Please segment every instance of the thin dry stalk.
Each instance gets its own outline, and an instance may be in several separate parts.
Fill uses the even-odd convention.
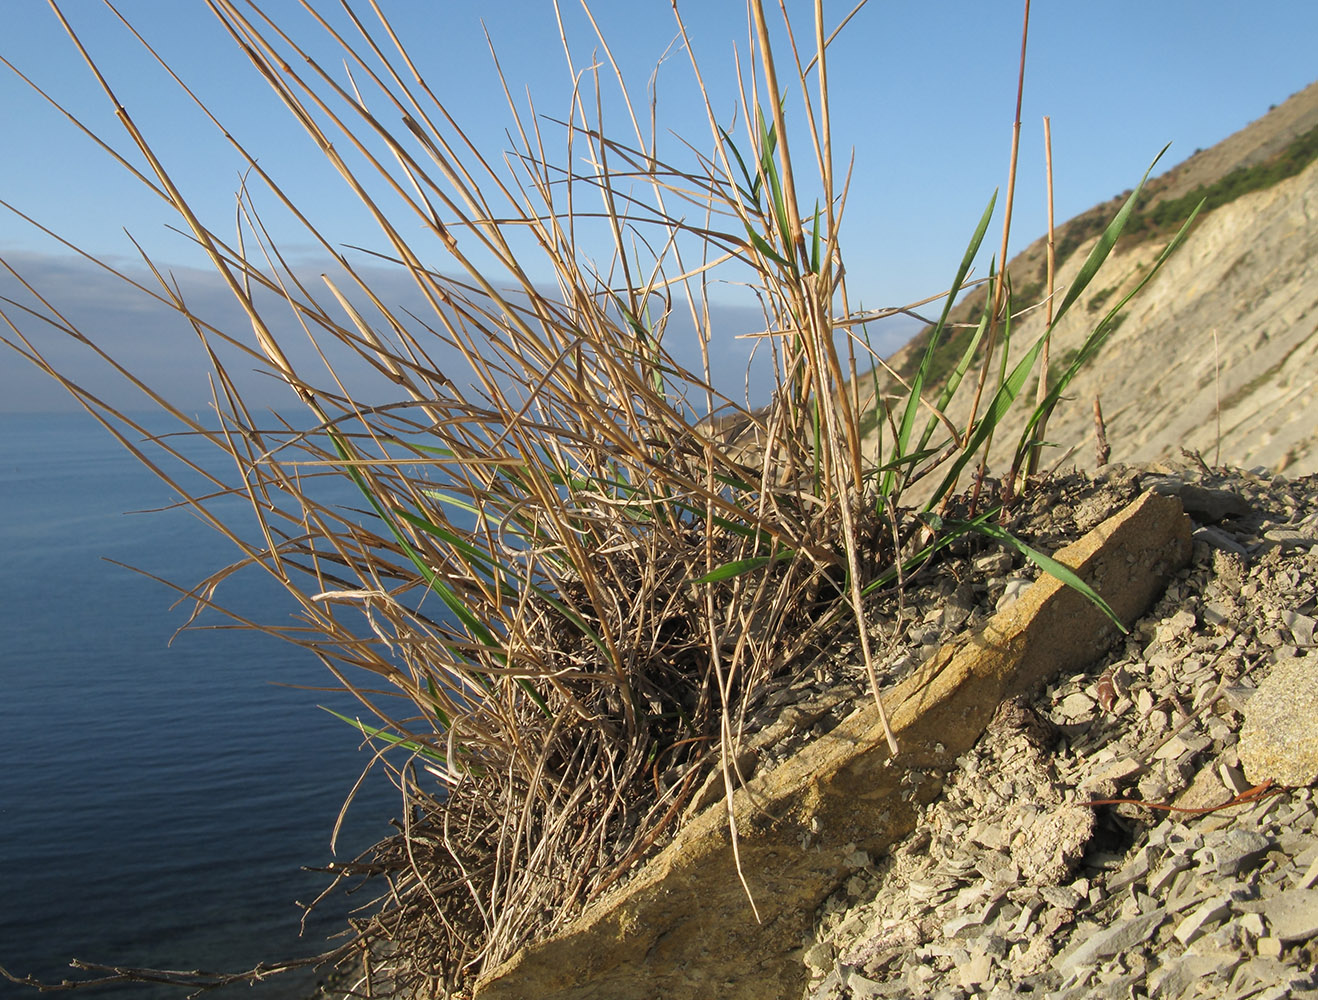
[[[1111,451],[1107,438],[1105,422],[1101,410],[1100,399],[1096,395],[1093,405],[1093,413],[1095,429],[1096,465],[1100,468],[1108,463]]]
[[[1054,208],[1053,167],[1050,116],[1043,116],[1045,162],[1047,217],[1045,295],[1045,328],[1052,328],[1055,285],[1055,256],[1056,250]],[[1040,357],[1036,403],[1041,413],[1035,433],[1036,440],[1045,441],[1051,408],[1047,406],[1051,337],[1044,341]],[[1030,448],[1026,461],[1025,474],[1027,478],[1036,474],[1041,448],[1037,445]]]

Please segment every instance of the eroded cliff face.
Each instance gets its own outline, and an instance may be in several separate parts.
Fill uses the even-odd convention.
[[[1302,173],[1267,190],[1246,195],[1201,219],[1183,246],[1126,309],[1124,319],[1088,368],[1076,378],[1050,423],[1048,438],[1062,446],[1052,456],[1074,447],[1072,460],[1083,468],[1095,465],[1093,401],[1100,398],[1114,461],[1146,462],[1195,450],[1210,464],[1264,466],[1294,474],[1318,472],[1318,211],[1318,166],[1317,162]],[[1055,335],[1051,356],[1059,360],[1078,347],[1097,321],[1152,264],[1161,246],[1152,242],[1113,256],[1092,286],[1093,291],[1065,316]],[[1014,331],[1013,354],[1023,350],[1044,332],[1042,313],[1034,313]],[[1061,280],[1070,280],[1082,259],[1085,246],[1065,265]],[[1019,430],[1020,418],[1008,424]]]
[[[1073,382],[1049,425],[1047,439],[1057,445],[1045,451],[1041,469],[1057,462],[1091,469],[1096,465],[1094,401],[1100,399],[1113,462],[1145,462],[1180,456],[1183,448],[1200,454],[1206,462],[1251,468],[1262,466],[1292,474],[1318,472],[1318,195],[1318,161],[1296,176],[1242,197],[1200,217],[1183,246],[1133,301],[1098,355]],[[1098,321],[1148,272],[1167,241],[1153,240],[1118,249],[1056,330],[1050,350],[1054,369],[1062,369]],[[992,472],[1004,474],[1028,412],[1023,399],[998,436]],[[1012,358],[1018,358],[1046,329],[1042,307],[1017,318],[1012,330]],[[1059,264],[1057,302],[1094,243],[1092,238]],[[1027,249],[1013,265],[1033,274],[1039,245]],[[1318,110],[1318,85],[1291,99]],[[955,400],[948,415],[964,420],[970,400]],[[1227,141],[1238,146],[1260,121]],[[1032,380],[1025,391],[1032,401],[1036,383]]]

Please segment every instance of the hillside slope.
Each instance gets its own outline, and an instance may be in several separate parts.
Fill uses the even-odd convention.
[[[1179,454],[1182,448],[1199,452],[1207,462],[1285,470],[1291,474],[1318,472],[1318,170],[1318,87],[1316,83],[1211,149],[1202,151],[1150,183],[1133,235],[1121,243],[1084,297],[1058,325],[1051,348],[1054,364],[1065,362],[1100,318],[1155,260],[1174,228],[1204,192],[1210,204],[1177,254],[1132,303],[1096,359],[1072,384],[1049,426],[1048,439],[1059,446],[1044,453],[1044,467],[1060,458],[1082,467],[1095,465],[1093,401],[1100,398],[1113,462],[1148,461]],[[1059,228],[1058,289],[1074,275],[1100,228],[1119,208],[1120,199],[1093,208]],[[1039,239],[1010,263],[1014,286],[1030,303],[1038,300],[1043,283],[1044,239]],[[1037,309],[1019,318],[1013,329],[1013,356],[1018,356],[1044,332],[1043,311]],[[897,371],[912,372],[927,341],[928,330],[888,361]],[[983,305],[982,291],[955,309],[954,318],[964,322]],[[998,441],[1015,443],[1025,417],[1009,420]],[[969,400],[953,403],[950,416],[964,416]],[[1010,461],[1000,448],[995,465]]]

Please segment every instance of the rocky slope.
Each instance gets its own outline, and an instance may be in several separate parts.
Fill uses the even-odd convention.
[[[858,859],[855,870],[821,909],[803,955],[812,977],[809,1000],[873,1000],[880,997],[1001,998],[1025,994],[1061,1000],[1140,997],[1269,998],[1318,996],[1318,817],[1312,785],[1318,774],[1318,735],[1311,726],[1318,681],[1314,633],[1318,562],[1318,481],[1180,468],[1134,475],[1136,488],[1180,493],[1196,523],[1194,557],[1122,646],[1087,672],[1062,676],[1036,695],[1007,702],[905,841],[881,857]],[[1042,494],[1056,513],[1070,507],[1083,481],[1073,477]],[[1012,600],[1010,585],[989,582],[1000,603]],[[1107,479],[1130,482],[1133,470],[1117,469]]]

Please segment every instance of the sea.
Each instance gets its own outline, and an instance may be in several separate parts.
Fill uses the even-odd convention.
[[[379,768],[368,773],[347,815],[334,855],[330,836],[341,807],[373,756],[353,729],[317,706],[353,714],[355,703],[342,693],[307,689],[334,683],[324,667],[305,651],[267,635],[229,628],[215,615],[176,635],[188,616],[175,592],[142,572],[188,587],[236,558],[231,544],[184,509],[166,509],[177,497],[84,413],[35,415],[0,414],[0,898],[0,965],[16,975],[55,981],[80,974],[68,967],[72,958],[113,966],[230,972],[324,952],[365,897],[333,896],[304,919],[303,906],[329,885],[328,875],[308,870],[351,858],[392,831],[388,821],[400,813],[399,794]],[[221,595],[233,609],[265,621],[290,621],[294,604],[270,579],[250,575]],[[221,989],[206,996],[294,1000],[308,996],[323,973],[311,970]],[[82,998],[181,998],[189,991],[140,983],[79,990]],[[36,992],[0,979],[0,998],[36,997]]]

